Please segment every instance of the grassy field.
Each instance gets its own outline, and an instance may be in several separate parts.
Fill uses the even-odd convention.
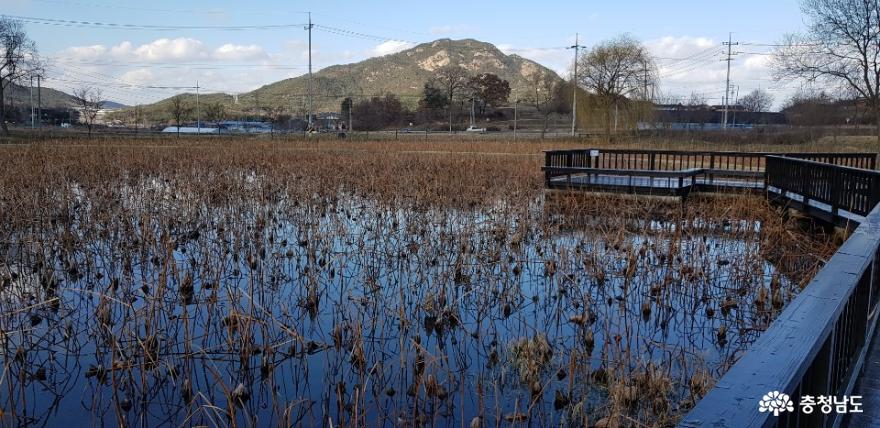
[[[551,196],[543,191],[542,150],[585,146],[581,141],[312,141],[254,138],[19,139],[0,148],[0,345],[4,346],[0,401],[3,424],[60,423],[63,417],[120,425],[197,424],[224,426],[393,424],[398,425],[665,425],[674,424],[741,355],[834,251],[835,239],[821,234],[804,234],[796,223],[758,197],[740,195],[679,201],[587,195]],[[615,143],[613,147],[725,149],[717,144],[634,140]],[[819,141],[796,150],[830,150],[834,142]]]

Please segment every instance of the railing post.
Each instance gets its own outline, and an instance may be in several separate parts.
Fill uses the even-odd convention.
[[[831,194],[829,199],[831,199],[831,210],[832,218],[836,218],[839,214],[839,201],[842,196],[846,196],[841,194],[842,177],[841,173],[831,168]]]
[[[573,155],[570,151],[566,153],[566,168],[572,168],[573,166]],[[570,170],[567,175],[567,181],[569,188],[571,185],[571,180],[572,176]]]
[[[714,175],[713,171],[715,167],[715,155],[714,153],[710,155],[710,168],[709,181],[710,185],[714,185]]]
[[[551,181],[551,172],[549,168],[552,166],[551,161],[552,156],[551,152],[545,152],[545,187],[550,187]]]

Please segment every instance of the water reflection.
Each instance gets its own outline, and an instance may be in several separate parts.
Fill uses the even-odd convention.
[[[75,192],[80,208],[19,234],[0,247],[0,301],[4,372],[0,397],[5,425],[56,425],[68,421],[117,425],[453,425],[527,421],[539,425],[584,425],[624,417],[663,425],[674,422],[760,333],[799,287],[766,259],[766,226],[754,219],[689,218],[649,220],[621,215],[623,225],[546,210],[540,198],[524,209],[500,204],[468,210],[383,204],[354,197],[224,205],[190,204],[186,195],[170,197],[161,181],[131,188],[120,202],[128,216],[109,223],[90,222],[91,200]],[[180,216],[168,223],[158,220],[170,204]]]

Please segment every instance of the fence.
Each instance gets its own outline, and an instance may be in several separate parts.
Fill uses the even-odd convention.
[[[877,261],[880,248],[880,194],[880,173],[858,169],[778,156],[766,156],[767,184],[785,194],[797,194],[807,200],[821,201],[834,207],[865,215],[864,220],[816,276],[752,345],[748,351],[691,410],[679,425],[683,427],[711,426],[716,427],[832,427],[841,424],[842,414],[816,411],[808,415],[795,406],[795,412],[783,412],[777,417],[771,412],[760,412],[758,402],[770,391],[781,391],[796,400],[803,396],[844,396],[851,392],[863,364],[868,347],[876,325],[880,295],[880,266]]]
[[[692,169],[704,169],[711,172],[744,172],[763,173],[766,168],[766,157],[773,155],[809,160],[837,165],[866,169],[876,169],[876,153],[791,153],[745,152],[682,151],[662,150],[598,149],[578,149],[545,151],[545,172],[548,182],[554,177],[567,174],[555,169],[585,168],[651,171],[672,171]]]
[[[863,216],[867,215],[880,200],[880,172],[876,171],[831,165],[814,161],[773,156],[767,156],[766,182],[768,187],[787,191],[803,196],[805,206],[810,199],[829,205],[833,214],[842,209]]]

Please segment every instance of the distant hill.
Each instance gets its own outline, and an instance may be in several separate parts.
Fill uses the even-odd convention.
[[[493,73],[510,82],[511,88],[518,88],[522,99],[528,92],[528,78],[536,74],[548,74],[559,79],[555,72],[535,62],[516,55],[506,55],[492,44],[471,39],[458,40],[442,39],[427,43],[393,54],[372,58],[356,63],[330,66],[313,74],[314,111],[338,111],[340,103],[344,97],[353,95],[357,99],[389,93],[397,95],[406,106],[415,107],[421,94],[424,84],[433,78],[436,70],[450,64],[460,66],[468,70],[470,74]],[[238,95],[237,100],[229,94],[201,94],[200,101],[204,104],[215,102],[223,102],[229,112],[257,111],[259,107],[278,107],[299,114],[307,110],[308,76],[305,75],[269,84],[251,92]],[[166,115],[169,105],[168,99],[143,107],[147,114]],[[195,94],[185,94],[191,104],[195,102]]]
[[[65,108],[74,107],[76,103],[72,96],[64,92],[50,88],[42,87],[39,92],[40,92],[41,103],[44,108]],[[30,87],[13,84],[7,90],[4,96],[12,105],[19,106],[30,106],[31,94]],[[35,86],[33,90],[34,103],[37,104],[37,96],[38,92]]]
[[[103,103],[102,107],[106,109],[119,109],[123,108],[128,107],[127,105],[112,101],[106,100]]]
[[[47,109],[58,108],[72,108],[78,106],[73,96],[62,91],[46,87],[42,87],[39,91],[40,99],[42,107]],[[8,93],[4,94],[4,96],[10,104],[19,107],[25,107],[29,108],[31,100],[31,90],[29,86],[25,86],[13,84],[7,89]],[[104,102],[104,108],[113,109],[117,109],[126,107],[126,105],[116,102],[108,100]],[[33,93],[33,103],[37,104],[38,89],[34,86]]]

